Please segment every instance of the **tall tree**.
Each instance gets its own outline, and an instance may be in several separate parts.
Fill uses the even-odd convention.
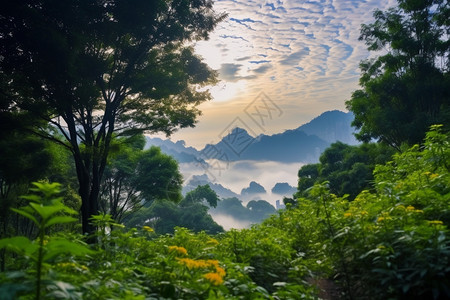
[[[6,0],[0,8],[0,51],[1,95],[8,98],[6,102],[9,110],[26,110],[43,119],[59,129],[64,138],[58,139],[43,128],[33,127],[35,133],[67,147],[74,157],[82,202],[82,229],[86,234],[95,230],[88,219],[99,211],[98,201],[102,176],[105,169],[113,133],[119,136],[134,134],[142,131],[171,133],[179,127],[193,126],[199,113],[197,106],[210,97],[209,92],[200,88],[215,81],[215,74],[194,52],[192,45],[197,40],[206,39],[217,23],[224,18],[224,14],[214,13],[211,0],[66,0]]]
[[[385,11],[376,10],[374,14],[375,22],[368,25],[362,25],[360,40],[364,40],[370,51],[381,51],[383,55],[362,62],[360,66],[362,71],[360,82],[362,89],[355,91],[350,100],[346,102],[347,108],[353,112],[355,116],[353,124],[360,130],[356,137],[363,141],[369,141],[374,138],[382,141],[398,149],[402,143],[413,144],[421,142],[430,125],[437,123],[450,124],[450,78],[449,74],[450,64],[450,42],[448,38],[450,31],[450,5],[448,1],[442,0],[398,0],[398,6]]]

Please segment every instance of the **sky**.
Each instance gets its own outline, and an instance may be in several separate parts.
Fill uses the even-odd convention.
[[[325,111],[337,109],[345,111],[345,102],[358,87],[360,61],[368,58],[369,54],[363,41],[358,40],[361,23],[370,24],[373,20],[373,12],[376,8],[383,10],[395,6],[396,0],[310,0],[287,1],[273,0],[268,1],[258,0],[215,0],[215,11],[228,13],[227,19],[220,23],[207,41],[198,42],[195,47],[196,51],[210,67],[219,71],[219,83],[210,89],[213,99],[199,106],[203,113],[195,128],[181,129],[172,136],[172,140],[185,140],[187,145],[202,149],[206,143],[216,143],[233,128],[237,126],[244,128],[252,135],[279,133],[287,129],[292,129],[308,122]]]

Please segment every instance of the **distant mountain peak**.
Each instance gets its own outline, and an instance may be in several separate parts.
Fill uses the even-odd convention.
[[[234,127],[233,129],[229,131],[229,133],[223,138],[235,137],[233,136],[241,135],[253,138],[248,132],[246,129],[239,127]]]
[[[242,189],[241,194],[241,195],[245,195],[261,193],[266,193],[266,191],[264,187],[258,183],[254,181],[251,181],[249,185],[249,187]]]
[[[333,143],[339,141],[351,145],[359,144],[353,134],[356,131],[351,126],[351,122],[353,121],[354,117],[351,112],[345,112],[337,110],[325,111],[320,115],[309,122],[297,128],[296,130],[304,132],[309,135],[315,135],[329,143]]]

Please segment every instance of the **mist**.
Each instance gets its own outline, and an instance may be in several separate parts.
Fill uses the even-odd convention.
[[[215,214],[210,212],[210,214],[216,223],[220,225],[227,231],[231,229],[241,229],[248,228],[255,223],[245,220],[239,220],[229,215],[221,214]]]
[[[212,183],[218,183],[231,190],[235,193],[239,195],[242,189],[248,187],[251,181],[255,181],[264,187],[267,193],[265,194],[254,194],[243,197],[240,197],[244,204],[251,200],[265,200],[275,206],[276,200],[281,200],[284,196],[277,194],[272,194],[271,190],[278,182],[286,182],[293,187],[297,187],[297,175],[298,171],[305,163],[284,163],[273,161],[254,161],[248,160],[242,161],[228,162],[216,160],[208,160],[208,168],[202,165],[193,163],[184,163],[180,164],[180,170],[185,178],[185,185],[193,175],[201,175],[206,174]]]

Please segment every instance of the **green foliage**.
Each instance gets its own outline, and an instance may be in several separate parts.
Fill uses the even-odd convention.
[[[201,88],[215,82],[216,72],[210,69],[194,52],[193,42],[206,39],[217,23],[225,18],[225,14],[216,13],[210,0],[153,1],[139,0],[131,2],[119,0],[101,1],[67,0],[64,4],[54,0],[28,1],[7,1],[0,12],[0,65],[1,111],[9,119],[19,111],[26,112],[53,126],[61,135],[56,135],[46,130],[36,122],[28,128],[38,135],[62,145],[72,153],[76,168],[82,205],[81,210],[83,232],[95,232],[88,219],[99,212],[98,198],[102,179],[114,134],[126,136],[144,132],[163,132],[168,135],[179,128],[193,127],[200,112],[197,105],[211,98],[209,92]]]
[[[207,202],[210,207],[216,207],[219,200],[219,198],[215,192],[211,188],[208,184],[204,184],[206,185],[200,185],[198,186],[193,190],[187,193],[181,204],[183,206],[189,206],[190,204],[197,203],[203,203]]]
[[[116,138],[112,146],[114,151],[110,158],[105,171],[102,187],[100,202],[100,209],[103,213],[111,215],[113,219],[120,223],[125,216],[140,209],[144,205],[149,205],[154,201],[163,199],[175,202],[179,202],[181,199],[182,176],[179,169],[177,161],[171,157],[161,152],[160,148],[156,147],[152,147],[147,150],[143,150],[145,143],[145,139],[143,135],[137,135],[130,138]]]
[[[156,147],[152,147],[148,150],[144,151],[138,163],[137,170],[139,180],[136,185],[136,188],[142,192],[144,198],[148,201],[159,199],[164,199],[179,203],[182,197],[181,192],[182,180],[182,176],[178,169],[178,164],[175,159],[161,152],[160,148]]]
[[[358,146],[351,146],[338,142],[333,144],[323,152],[320,158],[320,163],[305,165],[298,171],[298,188],[297,197],[303,197],[307,196],[310,188],[315,184],[328,181],[330,191],[337,196],[341,196],[348,195],[349,199],[353,200],[359,193],[365,189],[373,189],[373,172],[376,164],[383,164],[389,160],[394,153],[392,149],[381,144],[369,143],[365,143]]]
[[[264,200],[253,200],[248,202],[246,207],[243,205],[242,201],[235,197],[230,198],[225,198],[220,201],[215,209],[211,209],[211,213],[215,215],[224,215],[229,216],[233,218],[242,222],[255,223],[259,223],[270,216],[272,214],[276,213],[275,209],[271,204]]]
[[[320,255],[320,249],[312,247],[316,241],[324,249],[323,256],[331,265],[338,279],[342,281],[344,290],[353,297],[367,297],[373,299],[423,299],[444,298],[449,297],[450,253],[449,226],[450,206],[450,186],[449,161],[450,157],[449,136],[440,131],[441,126],[433,126],[427,136],[422,148],[415,146],[395,155],[392,162],[377,166],[374,173],[375,192],[362,191],[352,203],[328,193],[325,186],[316,185],[311,190],[309,199],[298,199],[299,207],[283,213],[285,219],[293,216],[296,220],[294,229],[290,223],[282,225],[295,236],[299,237],[295,244],[308,250],[307,254]],[[296,217],[304,213],[315,214],[313,218]]]
[[[58,184],[37,184],[34,190],[39,193],[26,196],[31,204],[17,211],[39,227],[39,237],[33,240],[20,236],[0,240],[0,247],[19,254],[10,263],[8,272],[0,274],[0,296],[5,299],[42,297],[56,299],[317,299],[319,291],[315,284],[325,278],[338,284],[343,297],[358,299],[443,299],[449,298],[450,258],[449,222],[450,218],[450,160],[449,133],[442,133],[442,126],[432,126],[422,147],[414,146],[395,155],[392,162],[377,166],[374,173],[374,189],[361,192],[353,201],[330,193],[328,181],[309,188],[308,196],[297,200],[297,205],[278,212],[260,224],[244,230],[233,230],[212,236],[203,231],[195,233],[187,229],[176,227],[173,234],[160,235],[148,224],[127,231],[109,215],[97,215],[91,220],[99,229],[96,233],[97,243],[94,251],[81,242],[82,236],[68,233],[46,235],[50,228],[58,224],[73,221],[69,214],[74,212],[61,204],[61,198],[56,197]],[[177,206],[174,202],[163,203],[156,201],[160,206],[158,213],[171,215]],[[190,202],[189,208],[196,206],[207,208],[200,203]],[[186,206],[178,206],[186,211]]]
[[[155,231],[159,234],[173,233],[175,227],[184,227],[196,232],[204,231],[211,234],[215,234],[224,231],[222,227],[216,223],[208,213],[209,206],[216,206],[219,200],[217,194],[207,185],[203,186],[199,186],[191,192],[187,193],[180,203],[169,201],[171,198],[163,198],[146,205],[137,212],[134,213],[124,219],[126,226],[131,227],[148,225],[153,227]],[[180,194],[180,185],[177,191]],[[161,172],[158,169],[155,173]]]
[[[360,66],[362,73],[360,80],[361,89],[354,92],[350,100],[346,102],[347,108],[355,114],[353,125],[360,129],[357,135],[358,139],[367,142],[373,139],[377,139],[399,150],[403,142],[412,145],[422,141],[429,126],[436,123],[449,124],[450,119],[449,66],[448,14],[450,7],[449,1],[433,0],[398,0],[399,6],[385,11],[376,10],[374,14],[375,22],[368,25],[362,25],[360,40],[364,40],[370,51],[384,51],[385,54],[373,59],[362,62]]]
[[[37,239],[32,241],[26,237],[20,236],[2,239],[0,241],[0,249],[5,248],[20,255],[26,260],[31,260],[35,266],[35,298],[40,300],[42,293],[42,288],[43,278],[52,262],[63,254],[73,256],[82,256],[94,253],[83,244],[71,241],[65,238],[55,237],[49,238],[46,234],[50,226],[74,222],[78,220],[66,214],[76,214],[76,212],[63,204],[61,203],[62,198],[57,196],[60,185],[57,183],[43,183],[35,182],[30,190],[36,193],[22,197],[30,202],[27,206],[12,210],[35,223],[38,229],[38,235]],[[14,285],[10,295],[7,291],[10,287],[9,283],[4,287],[0,288],[0,294],[4,294],[8,298],[14,298],[16,292],[29,290],[27,283],[28,277],[24,274],[26,280],[23,285]],[[8,278],[12,280],[13,276]]]
[[[255,215],[261,218],[262,219],[264,219],[268,217],[272,214],[276,214],[276,210],[271,204],[264,200],[252,200],[248,202],[246,207]]]

